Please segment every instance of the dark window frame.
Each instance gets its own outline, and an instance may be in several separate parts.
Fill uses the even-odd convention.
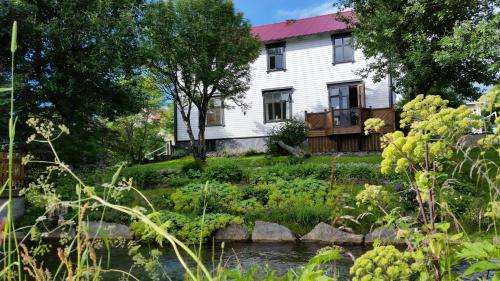
[[[281,71],[286,71],[286,44],[285,42],[281,42],[279,43],[275,43],[266,45],[267,63],[267,73]],[[271,68],[271,57],[274,56],[275,58],[275,67],[276,65],[276,57],[279,55],[283,56],[282,57],[282,66],[280,69],[279,67]],[[271,50],[279,49],[280,47],[281,49],[282,54],[270,54]]]
[[[264,124],[271,123],[277,123],[284,122],[292,118],[292,107],[293,101],[292,96],[293,92],[293,88],[280,88],[282,89],[262,90],[263,104],[263,110]],[[269,119],[268,106],[270,104],[280,104],[280,108],[281,116],[285,116],[285,118],[277,119]],[[282,100],[279,102],[273,102],[275,101],[267,102],[265,97],[274,94],[280,94],[282,98],[284,94],[288,94],[287,100]],[[283,114],[283,105],[285,106],[285,110],[286,114]],[[272,105],[273,112],[276,108]]]
[[[217,96],[213,96],[212,99],[220,99],[220,106],[214,107],[215,109],[219,109],[221,111],[220,124],[219,123],[215,124],[209,124],[209,120],[208,115],[210,114],[209,111],[213,109],[213,108],[210,107],[210,104],[207,111],[206,122],[205,126],[208,127],[224,127],[225,125],[225,118],[224,103],[224,99],[222,98],[223,97],[219,95]]]
[[[352,33],[338,33],[340,34],[335,34],[331,36],[333,53],[333,65],[345,63],[354,63],[355,59],[354,49],[352,46],[352,39],[353,41]],[[336,60],[336,51],[337,47],[341,47],[344,55],[344,52],[345,48],[350,47],[351,51],[351,58],[346,59],[344,56],[342,60]],[[336,39],[342,39],[342,44],[340,45],[336,45]],[[346,39],[344,38],[350,38],[350,43],[346,44],[344,40]]]
[[[328,98],[329,104],[329,109],[334,111],[334,127],[340,127],[359,126],[359,109],[366,108],[365,92],[365,84],[363,80],[352,80],[350,81],[341,81],[333,83],[327,83]],[[350,107],[350,88],[356,88],[357,93],[356,97],[358,106],[356,107]],[[339,108],[334,108],[332,102],[333,98],[338,98],[339,104]],[[338,89],[338,92],[332,94],[332,89]],[[341,91],[342,87],[343,88],[348,90],[343,94]],[[343,103],[346,102],[346,105]]]

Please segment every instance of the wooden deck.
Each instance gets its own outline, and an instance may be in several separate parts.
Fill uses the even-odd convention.
[[[308,128],[308,137],[309,147],[312,153],[332,152],[380,151],[380,134],[383,134],[394,131],[396,126],[395,117],[395,112],[393,108],[383,108],[379,109],[363,108],[353,108],[351,109],[333,110],[317,113],[310,113],[306,112],[305,117],[306,124]],[[379,118],[385,121],[386,125],[384,126],[379,134],[364,135],[364,122],[370,118]]]
[[[13,166],[13,185],[16,189],[20,189],[24,187],[24,165],[22,165],[22,155],[19,153],[14,153]],[[0,184],[4,185],[3,184],[8,181],[9,177],[9,156],[8,152],[0,152]]]

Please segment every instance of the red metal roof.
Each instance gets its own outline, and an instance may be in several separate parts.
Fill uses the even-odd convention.
[[[346,24],[336,19],[337,14],[330,14],[295,20],[290,20],[283,22],[252,27],[252,33],[264,42],[274,41],[297,37],[305,36],[323,33],[343,30],[347,28]],[[354,17],[354,11],[346,11],[341,14],[347,17]]]

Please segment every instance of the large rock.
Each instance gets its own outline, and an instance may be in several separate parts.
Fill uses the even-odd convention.
[[[217,230],[214,236],[215,240],[228,241],[245,241],[250,239],[249,235],[243,226],[238,224],[229,224],[229,225],[222,229]]]
[[[397,232],[395,229],[386,227],[379,227],[375,229],[370,233],[365,236],[365,244],[369,245],[373,244],[375,240],[378,240],[380,243],[385,244],[401,244],[405,242],[397,239]]]
[[[498,244],[496,245],[500,244],[500,237],[498,236],[494,237],[492,240],[493,244]]]
[[[93,236],[101,237],[104,235],[109,239],[124,239],[129,240],[133,239],[133,235],[128,226],[120,224],[110,223],[105,222],[91,221],[88,225],[88,230],[90,235]]]
[[[349,233],[342,231],[327,224],[322,222],[315,226],[313,230],[301,238],[301,241],[307,242],[330,243],[338,245],[359,245],[363,243],[363,236],[361,235]]]
[[[23,232],[16,231],[15,234],[16,238],[19,244],[20,241],[21,242],[27,238],[27,235]],[[0,243],[2,243],[4,238],[4,233],[1,233],[0,236]]]
[[[297,239],[294,233],[287,228],[279,224],[260,221],[256,221],[255,226],[252,233],[252,241],[261,242],[293,242]]]
[[[12,199],[12,211],[14,220],[16,220],[24,215],[25,209],[25,198],[23,197],[15,197],[13,198]],[[8,211],[7,206],[0,211],[0,218],[6,217],[8,213]],[[9,200],[7,199],[0,199],[0,206],[4,205]]]

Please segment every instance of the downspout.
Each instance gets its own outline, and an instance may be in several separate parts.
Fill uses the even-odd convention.
[[[177,106],[176,101],[173,102],[174,118],[174,145],[177,145],[178,138],[177,125]]]
[[[391,75],[390,73],[388,78],[389,80],[389,104],[390,108],[392,108],[394,107],[394,103],[393,86],[393,80]]]

